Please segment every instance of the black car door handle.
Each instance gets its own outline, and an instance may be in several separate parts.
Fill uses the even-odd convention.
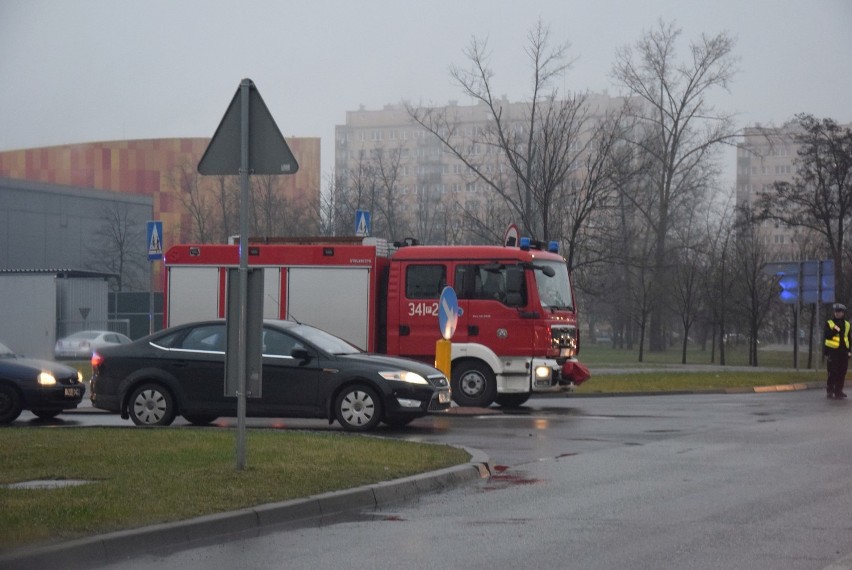
[[[173,362],[172,366],[176,368],[185,368],[189,366],[189,362],[184,360],[180,360]]]

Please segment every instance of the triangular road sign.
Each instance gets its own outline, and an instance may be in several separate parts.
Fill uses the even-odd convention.
[[[243,83],[248,82],[249,104],[249,133],[248,142],[249,164],[249,174],[265,174],[274,175],[295,173],[298,169],[298,164],[253,82],[244,78],[198,165],[198,172],[204,175],[240,175],[241,160]]]

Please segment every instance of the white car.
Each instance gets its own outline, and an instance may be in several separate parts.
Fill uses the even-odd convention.
[[[94,350],[109,346],[123,345],[132,342],[130,338],[122,334],[109,331],[96,331],[84,331],[78,332],[57,341],[54,352],[55,358],[77,358],[90,359]]]

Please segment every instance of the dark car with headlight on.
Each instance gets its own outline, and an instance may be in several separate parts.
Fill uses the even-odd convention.
[[[21,357],[4,345],[0,343],[0,425],[14,422],[25,408],[40,418],[47,419],[55,417],[64,410],[76,408],[82,400],[85,390],[81,374],[74,368],[56,362]]]
[[[430,412],[443,411],[450,407],[450,388],[446,376],[434,367],[413,360],[366,353],[337,337],[314,327],[289,321],[269,320],[264,322],[262,333],[262,374],[261,397],[246,397],[246,417],[304,417],[337,420],[346,431],[368,431],[381,423],[401,427]],[[222,416],[237,416],[237,397],[225,395],[226,325],[224,319],[180,325],[124,345],[97,350],[92,357],[91,401],[94,407],[118,413],[139,425],[159,426],[170,425],[178,414],[195,425],[207,424]]]

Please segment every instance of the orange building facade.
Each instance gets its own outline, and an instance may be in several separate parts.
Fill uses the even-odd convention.
[[[178,174],[181,170],[194,172],[209,143],[210,138],[176,138],[98,142],[0,152],[0,177],[82,188],[150,196],[153,201],[154,219],[163,220],[163,247],[192,241],[192,220],[181,200]],[[291,138],[286,141],[299,165],[299,169],[295,174],[282,176],[276,181],[284,196],[289,199],[303,199],[310,203],[319,204],[321,183],[320,166],[320,138]],[[216,177],[202,177],[200,183],[213,185]]]

